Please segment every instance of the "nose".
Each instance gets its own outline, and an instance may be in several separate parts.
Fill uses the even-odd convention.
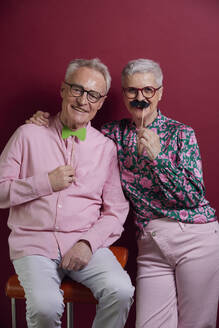
[[[85,90],[82,95],[78,97],[77,96],[77,100],[80,105],[84,105],[87,104],[88,100],[87,99],[87,93]]]
[[[136,98],[136,99],[140,101],[145,100],[145,97],[143,95],[142,90],[138,90],[138,92]]]

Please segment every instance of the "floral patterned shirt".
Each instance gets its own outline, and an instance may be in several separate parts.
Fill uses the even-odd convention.
[[[135,124],[129,119],[124,119],[120,121],[115,121],[107,124],[102,127],[102,133],[112,139],[117,145],[118,156],[120,168],[120,176],[124,192],[131,204],[134,211],[136,223],[140,231],[152,219],[167,217],[179,221],[189,223],[205,223],[217,220],[214,209],[209,204],[205,197],[205,189],[203,181],[202,168],[200,153],[195,134],[192,128],[181,123],[166,117],[158,110],[158,116],[148,127],[159,135],[161,146],[161,151],[155,160],[151,161],[145,152],[141,155],[138,155],[137,146],[137,130]]]

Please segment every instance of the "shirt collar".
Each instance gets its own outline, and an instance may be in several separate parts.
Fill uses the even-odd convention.
[[[164,114],[163,116],[160,110],[158,108],[158,114],[156,118],[152,123],[148,125],[148,128],[157,128],[164,123],[165,119],[165,118]]]
[[[56,115],[55,119],[55,123],[57,130],[58,133],[61,138],[63,125],[60,119],[60,112]],[[90,132],[91,128],[91,122],[89,121],[86,127],[87,131],[87,136],[89,132]],[[79,139],[78,141],[80,141]]]

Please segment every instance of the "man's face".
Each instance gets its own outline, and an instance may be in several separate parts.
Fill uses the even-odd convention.
[[[163,88],[159,88],[161,89],[157,90],[153,97],[147,100],[143,95],[141,91],[138,91],[136,98],[132,99],[128,99],[124,93],[124,102],[128,110],[132,116],[133,121],[135,122],[137,127],[140,127],[142,122],[142,114],[144,119],[142,124],[145,126],[149,125],[157,116],[157,106],[159,101],[161,100]],[[157,84],[153,73],[136,73],[126,77],[124,83],[123,87],[126,88],[132,87],[133,88],[143,88],[149,86],[156,88],[161,87]],[[143,109],[131,106],[131,102],[134,100],[143,101],[149,102],[149,106],[147,108]]]
[[[89,121],[93,119],[97,112],[101,107],[106,97],[100,98],[96,103],[92,103],[88,101],[86,91],[82,95],[78,97],[72,96],[70,91],[71,87],[63,82],[61,86],[62,108],[60,119],[67,126],[72,129],[77,129],[86,126]],[[98,92],[102,95],[106,95],[106,83],[103,75],[99,72],[90,68],[86,67],[81,67],[71,74],[66,82],[73,84],[79,87],[82,87],[86,90],[90,91],[90,90]]]

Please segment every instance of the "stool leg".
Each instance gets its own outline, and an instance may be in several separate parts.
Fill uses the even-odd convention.
[[[11,298],[11,306],[12,322],[12,328],[16,328],[16,311],[15,298]]]
[[[67,328],[73,328],[73,303],[69,302],[67,302]]]

